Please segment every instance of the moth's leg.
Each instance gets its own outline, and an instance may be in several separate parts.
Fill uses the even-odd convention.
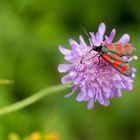
[[[105,64],[100,62],[104,60],[101,59],[102,56],[100,55],[98,58],[98,64],[96,65],[100,65],[99,64],[103,67],[109,66],[111,64],[107,62],[107,64]]]
[[[87,54],[81,58],[80,63],[83,64],[83,61],[88,54],[94,49],[92,47],[91,51],[90,49],[88,53],[87,51]]]
[[[81,64],[83,64],[83,61],[84,59],[86,60],[84,61],[88,61],[92,59],[98,55],[98,53],[97,53],[93,56],[90,58],[86,59],[85,58],[86,58],[87,55],[92,51],[93,51],[93,48],[84,56],[83,57],[80,61]]]
[[[90,58],[85,61],[88,61],[92,59],[98,55],[98,53],[96,54]]]
[[[101,54],[98,58],[98,64],[97,64],[98,66],[101,62]]]

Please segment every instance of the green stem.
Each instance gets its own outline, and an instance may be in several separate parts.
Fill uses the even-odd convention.
[[[6,114],[19,110],[32,104],[41,99],[45,96],[51,93],[60,91],[66,88],[66,86],[62,85],[58,85],[50,87],[49,87],[38,92],[29,97],[28,96],[25,100],[24,98],[23,100],[7,106],[5,107],[0,108],[0,116],[4,115],[5,114]]]

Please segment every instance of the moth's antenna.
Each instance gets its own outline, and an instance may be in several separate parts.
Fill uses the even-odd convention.
[[[81,27],[85,34],[90,38],[90,37],[85,28],[84,27],[83,25],[82,27]]]
[[[94,46],[92,40],[91,41],[90,36],[84,27],[83,25],[82,27],[81,27],[84,32],[88,37],[91,44]]]

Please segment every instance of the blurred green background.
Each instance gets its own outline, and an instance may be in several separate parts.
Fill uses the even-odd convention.
[[[88,39],[81,28],[81,25],[85,27],[87,31],[97,31],[97,28],[100,22],[105,22],[107,26],[107,32],[106,30],[107,35],[114,26],[117,30],[117,34],[115,40],[119,39],[122,34],[127,33],[131,34],[131,42],[139,48],[140,44],[140,0],[134,0],[132,1],[124,0],[62,0],[0,0],[0,79],[13,79],[15,84],[5,85],[0,84],[0,107],[2,107],[18,101],[31,95],[43,88],[60,83],[61,74],[57,70],[58,64],[64,62],[63,56],[58,52],[58,45],[61,44],[67,48],[69,48],[68,39],[72,38],[78,41],[79,34],[82,34],[86,40]],[[47,132],[57,132],[61,140],[140,140],[140,80],[139,75],[140,68],[139,61],[132,62],[132,64],[137,70],[137,74],[134,80],[134,89],[130,92],[123,91],[123,98],[117,99],[112,99],[109,107],[104,107],[98,104],[96,104],[94,109],[90,111],[86,109],[86,103],[77,103],[75,100],[75,95],[67,99],[63,96],[71,90],[68,90],[57,94],[51,95],[22,110],[0,117],[0,140],[20,140],[11,134],[15,133],[22,139],[36,131],[43,134]],[[137,49],[137,55],[139,56],[139,49]]]

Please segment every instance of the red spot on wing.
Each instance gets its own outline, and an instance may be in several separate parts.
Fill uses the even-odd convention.
[[[105,54],[102,56],[105,61],[109,61],[111,58],[111,56],[107,54]]]
[[[129,53],[131,50],[130,46],[127,44],[125,44],[124,47]]]
[[[122,49],[120,44],[116,44],[116,49],[117,49],[119,53],[123,53],[123,49]]]
[[[130,68],[128,66],[122,66],[120,69],[121,74],[122,73],[124,73]]]
[[[110,44],[109,43],[106,47],[106,48],[111,49],[113,49],[113,46]]]
[[[115,67],[116,67],[122,63],[122,60],[118,59],[119,60],[114,60],[116,61],[112,62],[112,66]]]

